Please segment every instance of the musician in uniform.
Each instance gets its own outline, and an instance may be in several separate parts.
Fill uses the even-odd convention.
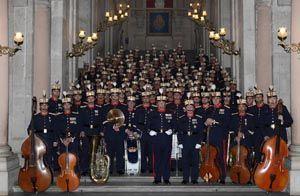
[[[105,141],[107,145],[107,152],[111,160],[110,171],[111,175],[113,173],[114,169],[114,159],[116,156],[116,166],[117,172],[119,175],[123,175],[124,173],[125,166],[124,161],[124,140],[126,135],[125,132],[126,127],[123,125],[119,126],[121,125],[114,124],[106,119],[108,113],[113,109],[119,109],[126,117],[127,111],[127,106],[119,102],[119,95],[121,91],[117,88],[115,87],[111,89],[111,96],[110,94],[111,101],[110,103],[103,106],[102,115],[103,128],[103,132],[105,136]]]
[[[204,128],[204,122],[202,116],[195,114],[194,101],[188,98],[185,102],[185,108],[186,114],[181,116],[178,121],[176,127],[178,134],[178,143],[179,143],[178,147],[182,149],[182,159],[183,175],[183,179],[182,184],[186,184],[189,182],[189,178],[191,177],[191,181],[194,185],[198,183],[199,171],[199,150],[201,146],[202,137]]]
[[[231,130],[233,135],[232,135],[234,139],[232,143],[234,147],[236,145],[238,140],[240,140],[240,145],[241,145],[245,146],[248,150],[248,168],[252,168],[253,166],[251,153],[253,152],[254,148],[254,143],[253,136],[255,128],[255,119],[253,114],[247,113],[247,103],[245,99],[239,99],[237,100],[238,108],[238,112],[236,113],[232,113],[230,121],[230,132]]]
[[[50,109],[48,109],[50,113],[54,114],[61,113],[63,110],[62,106],[62,102],[60,98],[59,99],[60,95],[60,91],[61,87],[58,81],[54,83],[51,88],[51,97],[48,102],[49,108]]]
[[[224,141],[225,141],[228,134],[230,118],[230,111],[228,107],[222,105],[221,100],[221,92],[212,92],[212,99],[213,103],[212,110],[208,115],[206,120],[205,123],[206,126],[211,126],[211,132],[209,137],[210,143],[216,147],[218,149],[217,162],[221,170],[220,183],[223,184],[225,183],[226,173],[226,165],[224,155]]]
[[[60,140],[59,145],[59,149],[60,153],[62,153],[66,152],[66,147],[68,147],[68,151],[73,154],[78,155],[78,143],[79,135],[81,128],[81,124],[79,120],[79,114],[75,112],[72,112],[71,108],[72,106],[72,99],[66,96],[66,92],[63,93],[64,97],[62,100],[63,106],[63,113],[59,113],[55,119],[55,124],[57,127],[59,134],[59,138]],[[77,163],[77,169],[75,170],[78,170],[78,165]]]
[[[180,116],[184,115],[184,105],[182,102],[182,97],[183,93],[181,88],[177,87],[176,86],[173,90],[173,98],[174,96],[173,102],[169,103],[168,103],[166,107],[168,112],[172,113],[176,124]],[[177,169],[182,170],[182,160],[177,157],[172,157],[171,164],[171,171],[175,171]],[[173,140],[172,144],[177,144],[178,138],[177,139],[177,134],[176,132],[174,136],[173,134]],[[172,154],[173,154],[177,151],[174,149],[178,147],[173,145],[172,150]],[[176,168],[176,160],[173,159],[178,159],[178,168]]]
[[[276,135],[276,131],[275,128],[278,128],[274,125],[280,125],[280,136],[286,143],[288,142],[287,135],[287,131],[286,129],[292,125],[293,121],[293,120],[286,106],[283,105],[283,109],[282,114],[278,114],[278,98],[277,93],[274,88],[275,87],[271,86],[268,93],[267,94],[268,105],[269,105],[267,118],[266,119],[267,123],[267,127],[264,132],[263,135],[265,140],[266,140],[275,135]]]
[[[142,97],[142,104],[136,107],[137,128],[141,131],[141,172],[144,173],[148,170],[151,174],[153,171],[152,158],[153,160],[152,151],[152,146],[151,137],[149,134],[149,130],[147,126],[149,119],[149,115],[155,108],[151,106],[149,98],[150,94],[150,91],[145,91],[141,93]]]
[[[80,113],[79,113],[81,125],[82,129],[79,134],[79,150],[80,164],[80,168],[83,176],[84,175],[88,175],[89,169],[89,165],[90,159],[89,154],[90,150],[90,141],[89,137],[101,134],[102,124],[101,112],[101,108],[95,104],[95,93],[92,89],[91,86],[87,86],[89,90],[86,91],[86,96],[87,104],[81,107]]]
[[[149,134],[152,138],[154,155],[154,184],[158,184],[161,183],[161,179],[163,176],[164,184],[170,184],[170,160],[172,145],[172,136],[174,125],[173,117],[172,113],[168,113],[166,110],[166,103],[167,97],[162,95],[164,90],[160,89],[161,95],[157,96],[157,110],[153,111],[149,114],[149,119],[148,126],[150,131]]]
[[[72,92],[73,96],[73,101],[72,108],[71,108],[73,112],[79,113],[80,111],[81,106],[85,105],[84,104],[82,101],[82,91],[79,84],[77,84],[73,90]]]
[[[55,129],[54,124],[54,115],[50,114],[48,110],[49,105],[48,104],[48,99],[47,99],[45,91],[43,93],[43,97],[39,99],[39,102],[40,112],[34,115],[28,127],[28,133],[31,129],[32,126],[34,131],[41,139],[42,139],[45,144],[47,148],[47,151],[45,156],[45,162],[52,170],[56,169],[55,167],[57,159],[55,159],[56,153],[53,148],[57,148],[58,144],[58,135]]]
[[[255,92],[255,105],[248,108],[248,112],[254,115],[256,124],[255,131],[253,137],[254,141],[255,141],[254,145],[255,151],[255,163],[259,163],[261,160],[261,154],[260,150],[264,139],[263,132],[265,132],[267,126],[266,121],[266,120],[268,113],[268,105],[264,103],[263,93],[262,90],[256,87],[254,87],[255,89],[254,94]]]

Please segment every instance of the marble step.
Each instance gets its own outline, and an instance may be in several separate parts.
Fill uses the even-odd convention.
[[[155,192],[178,193],[176,192],[184,193],[191,192],[189,193],[198,192],[265,192],[253,185],[240,186],[232,183],[228,181],[225,185],[215,184],[209,184],[199,181],[199,185],[191,185],[193,184],[185,185],[181,185],[182,177],[170,177],[171,185],[162,185],[164,184],[156,185],[152,185],[153,178],[150,176],[126,176],[122,177],[111,177],[107,183],[103,185],[98,185],[94,183],[87,177],[81,178],[81,183],[80,187],[75,192],[89,192],[110,193],[133,192],[142,193]],[[61,192],[59,188],[53,185],[45,192]],[[22,192],[19,186],[13,186],[13,192]]]

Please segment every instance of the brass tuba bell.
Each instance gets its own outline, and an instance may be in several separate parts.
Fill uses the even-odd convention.
[[[107,122],[110,122],[119,127],[123,126],[125,121],[125,117],[123,112],[119,109],[112,109],[108,112],[107,117]]]

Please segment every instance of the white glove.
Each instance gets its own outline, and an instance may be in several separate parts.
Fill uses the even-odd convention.
[[[179,143],[178,148],[183,149],[183,145],[181,143],[180,145]]]
[[[172,134],[172,130],[170,129],[165,132],[167,135],[171,135]]]
[[[152,129],[149,133],[150,136],[154,136],[158,134],[154,131]]]
[[[201,147],[201,145],[200,144],[196,144],[195,147],[195,149],[200,149]]]

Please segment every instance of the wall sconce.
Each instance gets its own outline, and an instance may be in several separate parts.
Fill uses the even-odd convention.
[[[14,40],[15,46],[14,48],[11,48],[7,46],[1,46],[0,44],[0,56],[5,55],[9,55],[11,57],[15,55],[20,49],[21,51],[21,45],[23,44],[24,38],[23,34],[20,32],[16,32],[14,36]]]
[[[300,43],[291,43],[290,45],[285,42],[286,38],[287,40],[288,32],[286,27],[280,27],[278,30],[277,36],[280,41],[278,44],[280,46],[284,49],[284,51],[288,53],[295,52],[300,53]]]
[[[111,11],[107,11],[105,14],[105,19],[101,22],[99,24],[97,28],[97,32],[104,32],[109,28],[116,25],[121,24],[127,20],[129,15],[130,5],[128,4],[119,4],[118,7],[115,12]]]
[[[79,42],[74,44],[71,52],[67,51],[67,58],[80,57],[84,55],[89,50],[93,49],[97,43],[98,39],[98,37],[97,33],[92,33],[92,35],[88,37],[87,38],[85,42],[84,41],[85,37],[86,39],[86,32],[82,30],[81,30],[78,35],[79,39]]]
[[[226,35],[226,29],[224,28],[220,28],[219,32],[217,33],[214,31],[210,31],[209,33],[209,37],[210,41],[215,47],[220,48],[223,52],[224,54],[233,55],[239,55],[240,53],[240,49],[236,50],[235,47],[235,42],[224,38]]]

